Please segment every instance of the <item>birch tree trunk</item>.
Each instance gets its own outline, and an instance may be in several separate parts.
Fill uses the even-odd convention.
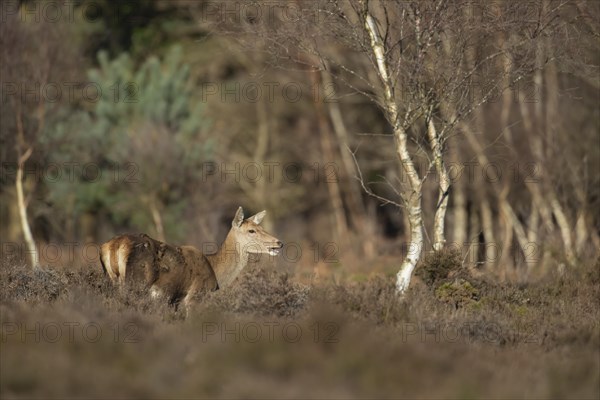
[[[31,260],[32,267],[36,269],[39,268],[39,256],[36,244],[33,238],[28,220],[27,209],[23,186],[23,171],[25,163],[32,153],[32,149],[30,147],[24,154],[19,156],[16,178],[16,183],[17,201],[21,225],[24,238],[28,248],[28,250]]]
[[[30,147],[22,154],[22,150],[25,146],[25,133],[23,125],[21,109],[18,107],[16,114],[17,140],[17,144],[16,148],[18,157],[18,162],[15,186],[17,197],[17,204],[21,227],[31,260],[32,267],[36,269],[39,268],[39,255],[36,244],[31,231],[28,219],[27,208],[23,186],[24,168],[25,163],[32,154],[32,148]],[[44,124],[41,121],[38,130]]]
[[[408,148],[408,135],[400,120],[399,110],[395,101],[394,87],[386,60],[384,44],[376,23],[369,11],[365,2],[362,2],[363,8],[364,27],[369,37],[370,48],[374,57],[378,75],[383,87],[384,96],[383,103],[387,118],[393,128],[396,152],[406,177],[410,189],[402,191],[402,196],[406,206],[410,228],[410,234],[407,253],[397,274],[396,288],[399,294],[404,294],[409,286],[413,272],[421,255],[423,244],[422,217],[422,181],[418,174]]]
[[[453,206],[452,210],[453,214],[452,224],[454,245],[461,249],[466,244],[467,238],[468,216],[464,183],[458,178],[453,184]],[[458,149],[451,152],[452,161],[455,165],[459,165]]]
[[[445,236],[445,218],[447,210],[450,185],[450,180],[446,166],[444,162],[443,155],[442,143],[431,117],[428,122],[428,136],[433,155],[433,161],[439,181],[439,192],[437,205],[435,210],[433,234],[433,248],[437,251],[441,250],[444,246],[446,241]]]
[[[418,192],[413,192],[410,197],[407,209],[410,228],[410,239],[407,253],[397,274],[397,280],[396,285],[397,291],[401,294],[405,293],[409,286],[413,272],[421,255],[423,244],[422,215],[421,198],[420,188]]]

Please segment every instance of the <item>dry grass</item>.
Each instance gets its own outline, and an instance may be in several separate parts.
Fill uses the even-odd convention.
[[[309,286],[298,283],[287,274],[259,269],[248,270],[235,287],[212,294],[188,314],[150,300],[140,287],[120,290],[111,286],[99,271],[33,271],[18,262],[4,260],[0,270],[0,308],[2,322],[0,388],[1,398],[234,398],[598,398],[600,394],[600,264],[585,265],[563,277],[551,277],[532,285],[501,285],[451,272],[425,280],[429,284],[415,287],[404,302],[397,299],[391,279],[378,276],[366,282]],[[444,260],[432,259],[437,266]]]

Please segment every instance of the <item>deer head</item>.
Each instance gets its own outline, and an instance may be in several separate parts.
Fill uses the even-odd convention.
[[[267,233],[260,225],[261,222],[266,214],[264,210],[244,220],[244,215],[242,207],[239,207],[232,222],[232,227],[231,232],[238,247],[243,252],[257,254],[262,254],[277,255],[283,246],[281,241]]]

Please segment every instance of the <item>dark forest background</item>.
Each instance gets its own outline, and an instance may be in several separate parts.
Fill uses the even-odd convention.
[[[0,184],[3,252],[27,256],[15,189],[18,159],[32,149],[24,167],[23,190],[33,236],[40,249],[41,265],[81,264],[84,244],[103,242],[118,233],[140,231],[170,242],[201,245],[223,239],[237,205],[243,205],[250,213],[268,209],[266,228],[289,244],[281,262],[296,268],[299,276],[331,275],[360,279],[374,272],[395,273],[406,251],[408,224],[405,211],[372,195],[397,200],[397,189],[406,178],[398,163],[391,129],[378,102],[379,88],[372,58],[365,56],[365,37],[357,37],[343,23],[338,2],[123,1],[83,0],[58,7],[56,2],[11,1],[2,3],[0,152],[2,161]],[[452,177],[446,221],[446,242],[460,251],[464,266],[487,271],[500,278],[522,279],[595,259],[600,247],[600,192],[598,2],[560,1],[503,2],[469,1],[464,4],[443,2],[443,11],[436,14],[438,2],[387,2],[386,18],[413,21],[418,16],[440,34],[422,69],[409,72],[414,80],[395,94],[409,104],[416,92],[411,88],[431,85],[439,101],[435,124],[444,125],[444,105],[465,102],[478,107],[445,132],[443,155]],[[429,163],[423,122],[416,120],[409,132],[409,146],[421,174],[431,170],[422,189],[426,252],[431,249],[432,223],[438,197],[438,176]],[[455,98],[445,93],[462,67],[454,60],[477,62],[505,44],[514,44],[511,64],[495,60],[464,83]],[[444,42],[454,30],[468,39],[461,48]],[[395,44],[411,50],[410,37]],[[362,189],[357,166],[372,196]],[[358,4],[341,2],[342,8]],[[74,257],[67,249],[75,246]]]

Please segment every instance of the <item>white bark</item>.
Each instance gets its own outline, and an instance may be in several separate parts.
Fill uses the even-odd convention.
[[[28,220],[27,207],[24,194],[23,183],[23,170],[24,164],[31,155],[32,150],[30,147],[25,153],[19,157],[16,179],[16,183],[17,201],[21,225],[22,230],[28,249],[31,260],[32,267],[37,268],[39,267],[39,256],[36,244],[33,238]]]
[[[518,242],[524,254],[527,250],[529,244],[526,233],[523,227],[518,218],[514,212],[512,207],[505,198],[500,199],[500,204],[502,211],[505,215],[507,219],[509,219],[513,228]]]
[[[395,102],[393,85],[385,57],[385,51],[383,42],[374,19],[369,12],[365,4],[364,26],[369,36],[371,49],[375,58],[377,71],[384,90],[384,106],[388,120],[393,126],[396,149],[397,154],[410,187],[410,193],[404,193],[403,197],[407,206],[408,217],[410,226],[410,236],[408,250],[397,275],[397,291],[401,294],[405,293],[409,286],[413,271],[420,257],[423,245],[421,193],[422,193],[422,183],[408,149],[408,134],[400,122],[397,104]]]
[[[554,195],[551,196],[550,204],[560,230],[564,246],[567,261],[571,266],[575,265],[576,261],[576,257],[574,252],[571,229],[569,221],[560,204]]]
[[[411,235],[407,252],[397,276],[397,280],[396,285],[397,291],[401,294],[405,293],[409,286],[413,272],[421,255],[423,244],[422,217],[421,203],[420,196],[414,202],[414,207],[409,207],[409,213],[410,233]]]
[[[434,250],[438,251],[442,249],[446,243],[445,234],[445,218],[447,210],[450,184],[450,179],[443,159],[442,146],[438,133],[433,122],[430,117],[428,124],[428,136],[433,155],[433,160],[439,181],[439,195],[434,217],[433,242],[433,246]]]

